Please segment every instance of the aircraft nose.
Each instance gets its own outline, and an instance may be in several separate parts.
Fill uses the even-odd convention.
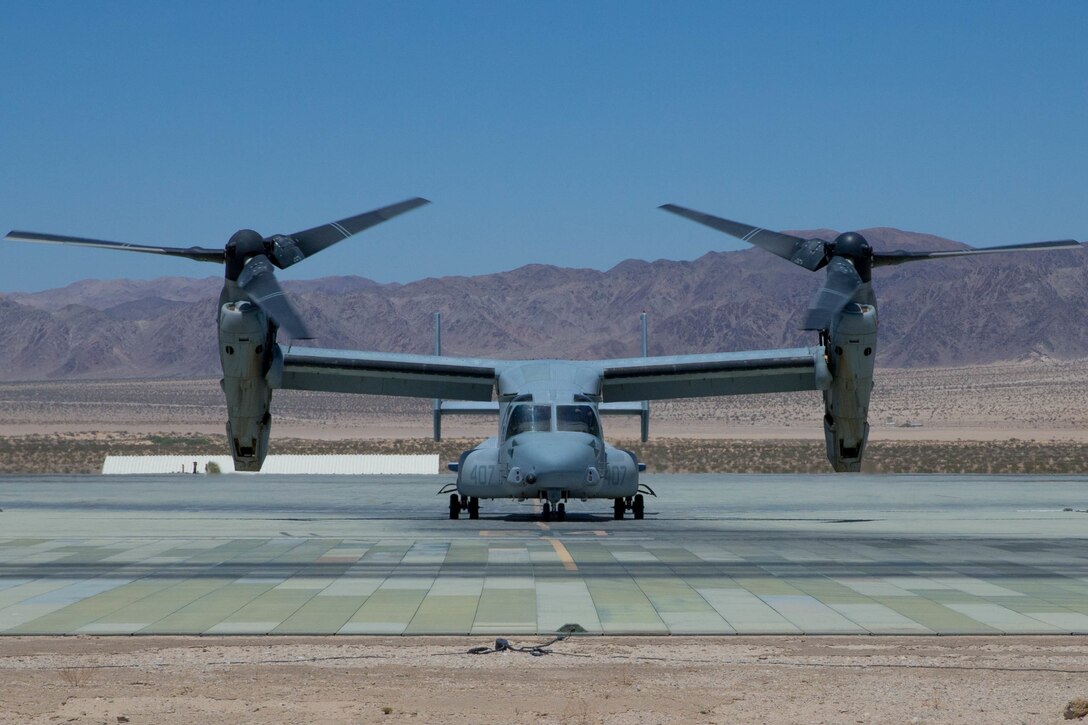
[[[513,465],[519,467],[524,474],[534,474],[539,485],[548,485],[557,479],[569,480],[573,478],[580,481],[586,477],[588,468],[596,465],[597,460],[594,445],[597,439],[590,435],[578,433],[536,433],[527,436],[523,434],[513,450]]]

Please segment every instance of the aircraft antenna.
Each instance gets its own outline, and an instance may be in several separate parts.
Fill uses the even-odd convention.
[[[640,417],[640,437],[642,442],[647,442],[649,434],[649,416],[650,408],[648,400],[641,401],[642,411]],[[641,330],[641,349],[642,357],[648,357],[648,313],[644,311],[640,314]]]
[[[441,434],[442,400],[438,398],[434,398],[432,406],[433,424],[433,438],[436,442],[441,440]],[[434,312],[434,356],[441,356],[441,312]]]

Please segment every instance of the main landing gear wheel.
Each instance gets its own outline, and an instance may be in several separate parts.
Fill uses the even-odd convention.
[[[548,521],[551,519],[551,515],[552,511],[550,502],[544,502],[542,508],[542,518],[544,521]]]
[[[565,521],[565,503],[556,503],[556,519],[559,521]]]
[[[479,518],[479,498],[474,496],[469,498],[468,505],[469,518],[474,520]]]
[[[461,509],[460,497],[455,493],[450,495],[449,504],[449,518],[452,520],[458,520]]]
[[[632,505],[633,519],[640,520],[644,518],[644,498],[642,494],[637,494],[634,498]]]
[[[615,498],[614,501],[614,520],[621,520],[624,518],[625,504],[623,498]]]

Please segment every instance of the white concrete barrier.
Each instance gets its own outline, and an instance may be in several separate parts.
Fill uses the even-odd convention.
[[[401,474],[431,475],[439,473],[439,455],[268,455],[260,473],[265,474],[329,474],[360,475]],[[127,474],[185,474],[218,472],[234,473],[233,461],[230,456],[180,455],[159,456],[106,456],[101,472],[108,475]]]

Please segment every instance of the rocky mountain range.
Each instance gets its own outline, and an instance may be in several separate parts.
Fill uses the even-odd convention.
[[[405,284],[381,284],[357,276],[283,282],[285,289],[317,338],[304,344],[322,347],[422,353],[432,352],[432,313],[442,312],[444,353],[505,358],[552,357],[584,358],[637,356],[640,312],[650,313],[650,354],[675,354],[816,344],[815,334],[798,330],[804,311],[823,279],[758,249],[709,254],[693,261],[627,260],[606,271],[531,265],[498,274],[427,279]],[[879,366],[890,367],[961,365],[1042,357],[1065,359],[1088,357],[1088,249],[930,261],[875,270],[874,283],[880,305]],[[220,278],[136,280],[88,280],[45,292],[0,294],[0,380],[217,376],[215,315]],[[963,245],[945,239],[887,228],[861,230],[877,250],[954,249]],[[798,234],[833,239],[834,232],[818,230]]]

